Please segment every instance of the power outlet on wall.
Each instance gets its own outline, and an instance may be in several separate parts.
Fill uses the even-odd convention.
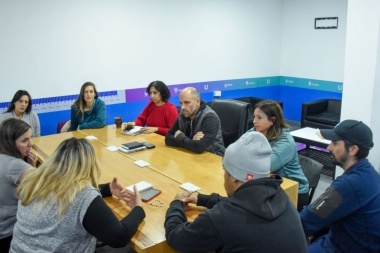
[[[221,91],[214,91],[214,97],[221,97]]]

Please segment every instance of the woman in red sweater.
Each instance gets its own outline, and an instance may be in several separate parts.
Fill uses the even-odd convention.
[[[168,100],[170,97],[170,91],[166,85],[166,84],[161,81],[154,81],[149,84],[146,90],[149,95],[151,100],[140,115],[132,122],[128,122],[123,124],[123,129],[128,125],[135,125],[143,127],[141,132],[146,134],[151,133],[157,133],[165,136],[167,132],[171,127],[178,116],[178,111],[176,107],[170,102]]]

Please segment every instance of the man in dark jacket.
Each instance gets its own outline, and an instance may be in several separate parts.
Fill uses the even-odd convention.
[[[220,121],[218,116],[205,102],[201,100],[198,91],[192,87],[188,87],[181,91],[180,96],[181,112],[171,128],[167,133],[165,139],[166,145],[181,147],[188,149],[196,153],[200,153],[207,151],[218,155],[223,156],[225,149],[221,129]]]
[[[176,250],[182,252],[247,252],[274,253],[278,252],[297,253],[307,252],[306,243],[298,213],[288,197],[281,187],[282,178],[274,175],[269,177],[271,148],[266,138],[260,132],[248,132],[227,148],[223,159],[224,175],[224,186],[228,197],[222,197],[215,193],[208,195],[187,192],[177,194],[167,211],[165,225],[167,243]],[[198,216],[193,222],[188,222],[185,211],[190,208],[189,203],[207,207],[206,211]]]
[[[380,175],[374,168],[366,158],[370,150],[373,146],[372,130],[362,122],[354,120],[345,120],[340,123],[333,129],[329,129],[319,130],[322,137],[332,141],[327,148],[330,151],[332,162],[337,165],[341,166],[344,172],[341,176],[337,177],[321,196],[310,205],[305,208],[300,214],[303,227],[306,236],[313,238],[322,228],[329,227],[329,232],[325,235],[320,237],[310,244],[308,248],[310,253],[318,252],[335,253],[361,253],[380,252]]]

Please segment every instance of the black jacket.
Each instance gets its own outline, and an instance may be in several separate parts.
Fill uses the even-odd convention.
[[[182,208],[182,202],[177,200],[172,202],[167,212],[165,224],[167,243],[176,250],[182,252],[207,252],[211,251],[232,253],[237,252],[247,252],[274,253],[278,252],[299,253],[307,252],[306,241],[298,213],[288,197],[280,186],[282,178],[277,175],[270,178],[265,178],[249,181],[245,183],[235,191],[231,198],[222,197],[217,194],[206,195],[198,194],[198,204],[209,208],[192,222],[187,222],[187,217]]]
[[[192,121],[184,116],[182,112],[180,114],[169,131],[166,133],[165,140],[166,145],[181,147],[188,149],[196,153],[200,153],[207,151],[218,155],[223,156],[225,149],[221,129],[220,121],[218,116],[211,108],[207,106],[205,102],[201,101],[200,107],[195,118]],[[193,136],[200,131],[204,132],[204,137],[200,140],[192,140]],[[174,135],[177,130],[181,130],[183,134],[179,134],[175,139]]]

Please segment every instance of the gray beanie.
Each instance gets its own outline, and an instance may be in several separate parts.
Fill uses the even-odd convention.
[[[251,131],[253,132],[248,132],[241,136],[238,140],[227,147],[223,160],[223,165],[232,177],[239,181],[244,182],[255,179],[266,177],[269,177],[271,162],[270,156],[272,152],[272,149],[265,136],[259,132]]]

